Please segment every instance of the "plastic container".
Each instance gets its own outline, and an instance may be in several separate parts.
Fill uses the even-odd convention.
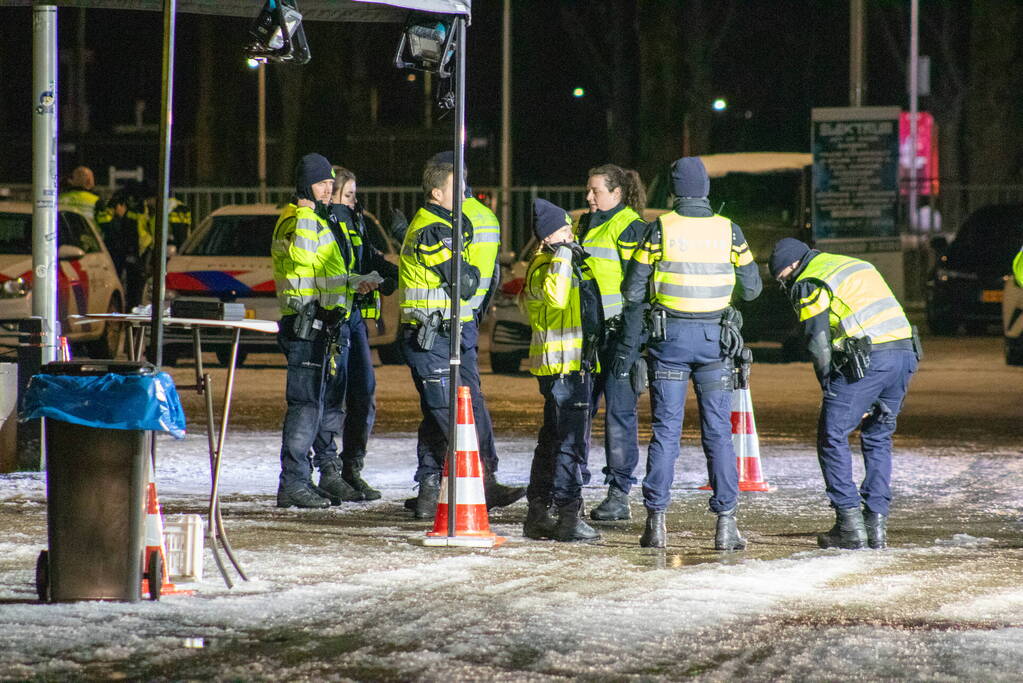
[[[200,514],[187,514],[167,517],[164,522],[164,539],[166,548],[167,572],[170,577],[188,582],[201,582],[203,575],[204,525]]]

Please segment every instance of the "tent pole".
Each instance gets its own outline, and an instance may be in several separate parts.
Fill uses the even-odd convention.
[[[57,142],[58,136],[58,102],[57,7],[50,5],[38,5],[33,8],[33,121],[32,134],[33,156],[33,193],[32,246],[33,262],[32,315],[42,319],[41,358],[42,363],[55,361],[57,356],[57,338],[60,334],[60,323],[57,316],[58,240],[57,180],[58,174]]]
[[[463,16],[457,16],[454,23],[456,39],[455,72],[455,138],[454,143],[453,196],[452,275],[450,316],[451,322],[449,373],[450,396],[449,401],[449,434],[447,455],[448,483],[448,526],[447,533],[449,537],[455,536],[456,508],[456,489],[457,475],[455,454],[457,449],[457,400],[460,377],[461,354],[460,349],[461,325],[460,317],[461,301],[461,264],[463,224],[462,207],[465,190],[464,157],[465,123],[466,24]]]
[[[160,164],[157,202],[158,220],[156,230],[152,267],[153,289],[151,321],[151,348],[149,357],[158,368],[162,365],[163,327],[168,230],[168,210],[167,201],[169,197],[170,182],[175,39],[176,17],[176,0],[165,0],[164,5],[162,96],[160,131]]]

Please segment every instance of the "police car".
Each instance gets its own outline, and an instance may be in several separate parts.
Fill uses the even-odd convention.
[[[273,204],[226,205],[211,212],[168,262],[166,284],[168,302],[180,297],[199,298],[244,304],[247,319],[279,320],[280,315],[275,289],[270,249],[273,232],[281,209]],[[370,344],[377,347],[382,363],[402,362],[397,340],[398,313],[396,296],[382,297],[382,315],[376,322],[368,321]],[[192,332],[168,328],[165,334],[164,362],[169,365],[192,353]],[[279,352],[275,335],[243,331],[237,363],[241,364],[249,352]],[[397,263],[398,248],[386,234],[375,217],[366,213],[368,240],[391,261]],[[231,332],[218,333],[209,329],[203,336],[203,348],[214,351],[222,364],[229,363]]]
[[[121,332],[120,325],[99,322],[72,325],[66,320],[71,314],[123,312],[124,291],[112,261],[93,220],[60,205],[58,213],[58,317],[61,322],[62,333],[76,349],[96,358],[113,358],[119,348]],[[8,352],[16,346],[19,321],[32,316],[33,277],[32,268],[32,204],[28,202],[0,202],[0,345]]]

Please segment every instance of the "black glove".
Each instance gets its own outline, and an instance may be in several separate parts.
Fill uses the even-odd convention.
[[[578,242],[573,241],[565,244],[572,252],[573,256],[573,260],[576,265],[581,265],[589,255]]]
[[[725,357],[734,358],[738,356],[742,349],[744,343],[741,335],[742,319],[741,313],[735,309],[730,307],[725,309],[720,322],[721,329],[720,346]]]

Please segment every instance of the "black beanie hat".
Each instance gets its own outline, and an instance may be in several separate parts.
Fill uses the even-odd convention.
[[[681,198],[706,198],[709,194],[709,178],[703,163],[699,157],[683,157],[673,163],[671,169],[672,186],[674,195]]]
[[[771,277],[777,279],[779,273],[787,267],[800,260],[810,251],[810,247],[803,242],[794,238],[788,237],[782,239],[777,242],[770,257],[769,266]]]
[[[565,210],[546,200],[537,198],[533,202],[534,224],[534,232],[537,238],[541,241],[565,225],[571,225],[571,219]]]
[[[296,194],[298,198],[315,201],[310,188],[313,184],[326,180],[332,180],[335,176],[333,169],[329,161],[321,155],[316,153],[310,153],[302,157],[296,168]]]

